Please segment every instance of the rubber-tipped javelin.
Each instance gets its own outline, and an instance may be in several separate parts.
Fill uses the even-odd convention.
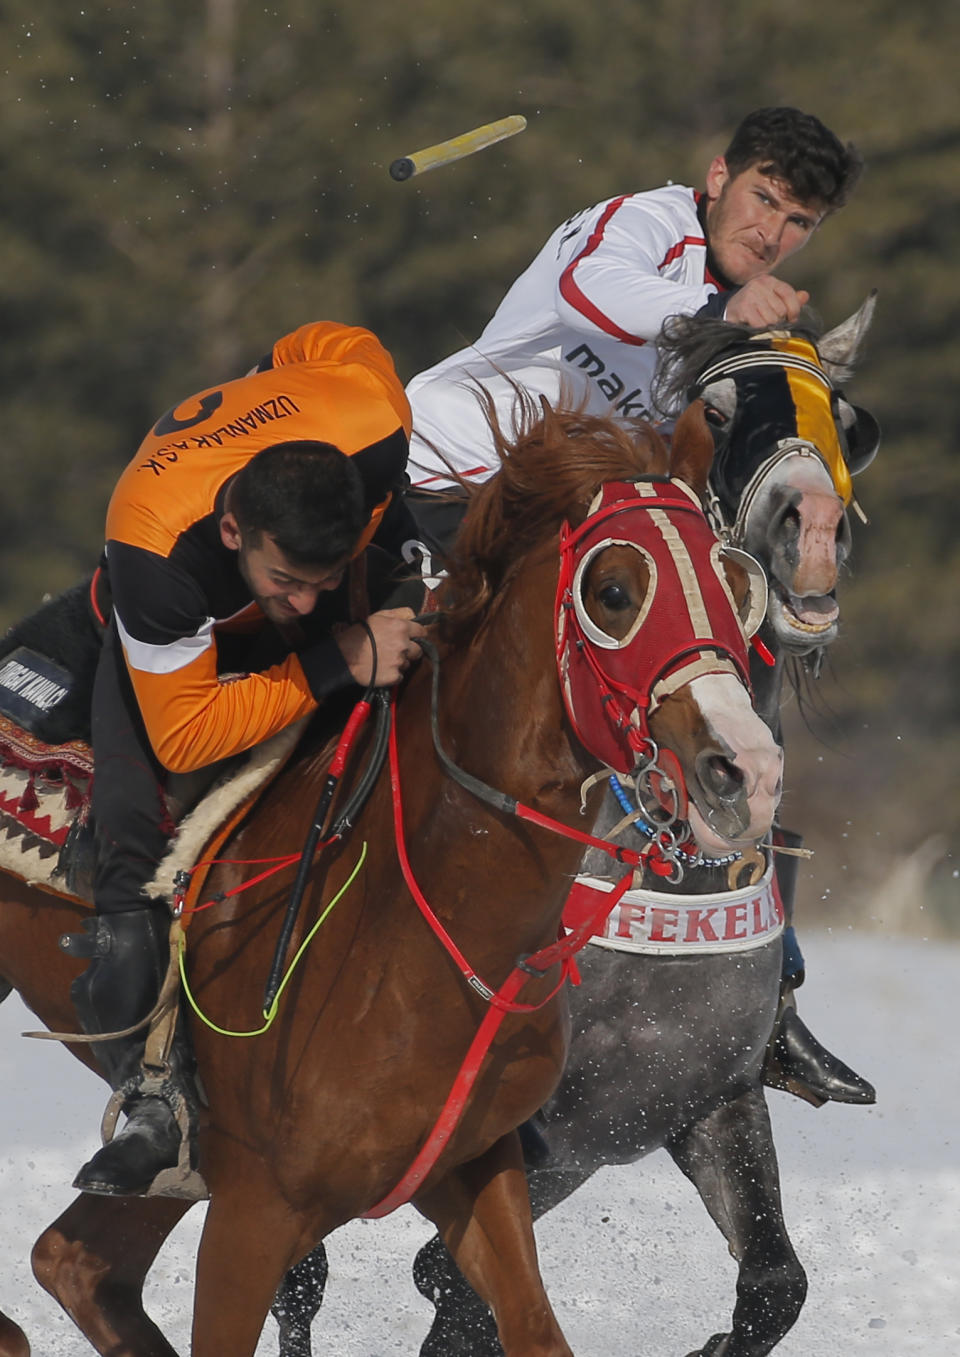
[[[527,124],[523,115],[513,115],[484,125],[440,143],[395,160],[389,165],[389,174],[395,181],[402,181],[427,171],[456,161],[523,131]]]

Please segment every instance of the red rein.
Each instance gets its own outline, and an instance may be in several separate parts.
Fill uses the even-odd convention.
[[[396,730],[396,691],[392,692],[389,758],[395,835],[398,857],[405,883],[426,922],[456,964],[468,985],[490,1005],[470,1046],[446,1102],[428,1138],[404,1176],[388,1196],[364,1214],[366,1218],[381,1218],[409,1201],[426,1179],[456,1128],[485,1057],[506,1014],[531,1013],[545,1006],[559,991],[567,979],[579,984],[574,956],[596,932],[630,885],[633,869],[643,863],[643,856],[565,825],[517,802],[513,812],[521,819],[603,851],[630,868],[599,908],[571,933],[562,932],[557,941],[519,961],[498,990],[494,990],[472,968],[429,905],[412,872],[405,837]],[[258,865],[272,864],[256,877],[186,912],[192,913],[220,902],[297,863],[301,854],[259,860]],[[369,710],[369,703],[358,702],[339,741],[334,761],[338,776]],[[557,963],[562,967],[558,982],[538,1004],[516,1003],[516,996],[529,980],[541,977]],[[173,901],[182,912],[186,885]],[[234,860],[216,859],[197,867]],[[325,847],[329,839],[315,846]]]
[[[434,1128],[399,1184],[378,1204],[363,1214],[365,1218],[381,1218],[409,1201],[430,1173],[457,1126],[484,1059],[506,1014],[535,1012],[552,1000],[569,977],[573,983],[579,983],[574,956],[597,930],[631,884],[633,867],[641,865],[641,856],[571,828],[517,803],[516,816],[581,843],[600,848],[631,867],[600,907],[572,933],[563,933],[554,943],[519,961],[496,992],[474,972],[428,903],[414,877],[406,849],[395,720],[391,724],[389,751],[391,784],[397,852],[405,883],[425,920],[455,962],[469,985],[490,1005],[473,1040]],[[538,1004],[515,1003],[516,995],[530,979],[540,977],[558,963],[562,967],[559,981]]]

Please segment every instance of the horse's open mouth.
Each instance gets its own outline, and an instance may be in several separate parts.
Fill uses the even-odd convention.
[[[770,607],[774,622],[779,619],[787,629],[812,639],[823,637],[836,630],[840,611],[839,606],[832,595],[800,597],[784,594],[778,590],[771,590]]]

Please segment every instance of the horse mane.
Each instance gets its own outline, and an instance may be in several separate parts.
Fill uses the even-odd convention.
[[[652,387],[653,406],[657,413],[666,418],[674,417],[689,403],[691,390],[704,370],[723,353],[738,348],[771,331],[769,326],[753,328],[718,318],[676,315],[666,319],[657,340],[658,364]],[[805,308],[802,318],[795,323],[775,326],[776,333],[809,340],[814,346],[823,333],[823,324],[811,309]]]
[[[638,420],[625,425],[607,416],[588,415],[582,408],[554,408],[544,397],[538,402],[518,388],[515,412],[516,434],[509,438],[498,423],[492,399],[484,392],[480,394],[500,462],[499,472],[481,484],[468,486],[469,504],[447,562],[447,575],[440,598],[444,638],[452,641],[476,625],[521,560],[558,530],[562,521],[580,522],[601,484],[613,480],[632,480],[644,475],[667,473],[668,453],[662,439],[649,424]]]

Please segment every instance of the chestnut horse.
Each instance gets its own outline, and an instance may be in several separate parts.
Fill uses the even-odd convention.
[[[534,1219],[561,1203],[600,1168],[629,1162],[664,1147],[696,1187],[739,1263],[737,1301],[728,1333],[713,1335],[701,1353],[759,1357],[771,1351],[796,1320],[806,1293],[805,1277],[783,1224],[777,1164],[760,1071],[777,1006],[781,977],[781,938],[777,936],[749,951],[650,955],[590,946],[579,960],[583,983],[571,996],[572,1045],[562,1081],[532,1125],[523,1129]],[[873,297],[849,320],[815,342],[800,328],[762,335],[722,323],[676,321],[662,343],[662,359],[674,399],[701,398],[718,452],[711,471],[711,500],[724,534],[762,561],[770,584],[770,608],[761,633],[773,665],[751,656],[755,706],[778,736],[781,688],[791,658],[817,673],[826,648],[836,637],[839,609],[835,589],[851,543],[842,489],[873,459],[879,435],[873,417],[849,403],[837,387],[851,370],[873,314]],[[502,1352],[489,1312],[460,1276],[437,1237],[422,1248],[413,1267],[416,1285],[437,1311],[420,1357],[498,1357]],[[311,1357],[310,1324],[322,1300],[327,1262],[319,1249],[296,1268],[276,1300],[281,1357]],[[687,863],[681,879],[670,882],[644,872],[644,903],[667,908],[682,895],[700,896],[706,906],[730,898],[725,867]],[[592,878],[610,875],[601,856],[589,849],[581,871]],[[625,813],[610,797],[601,815],[607,832]]]
[[[412,875],[475,971],[499,984],[521,958],[552,944],[583,841],[544,832],[543,819],[582,830],[597,814],[601,797],[589,794],[590,818],[581,820],[581,785],[601,766],[586,744],[626,770],[648,746],[642,709],[659,685],[648,736],[673,756],[665,781],[684,779],[703,816],[704,847],[713,852],[755,844],[769,831],[779,794],[780,750],[752,711],[742,677],[747,652],[733,610],[750,588],[742,565],[721,558],[691,499],[671,516],[655,485],[667,468],[663,446],[651,432],[631,436],[604,421],[546,412],[471,504],[463,529],[464,558],[445,586],[439,728],[443,745],[456,764],[533,813],[516,817],[455,781],[431,741],[432,687],[426,663],[411,678],[396,703],[397,777]],[[349,838],[325,850],[310,873],[293,948],[367,855],[361,871],[297,969],[274,1024],[255,1041],[231,1041],[195,1023],[194,1040],[208,1105],[198,1162],[211,1196],[198,1256],[192,1351],[195,1357],[252,1357],[280,1278],[339,1224],[377,1210],[402,1179],[435,1124],[487,1007],[482,985],[468,985],[413,908],[392,841],[395,788],[381,775]],[[436,1226],[459,1267],[496,1316],[499,1340],[509,1357],[570,1357],[539,1277],[517,1127],[544,1103],[560,1076],[566,1049],[566,1005],[557,964],[528,977],[521,1011],[506,1014],[456,1128],[410,1199]],[[38,1241],[34,1268],[98,1351],[116,1357],[168,1357],[173,1351],[141,1309],[142,1277],[184,1205],[182,1201],[81,1198]],[[197,1002],[222,1028],[243,1032],[262,1026],[259,999],[287,893],[271,880],[196,916],[189,929],[189,978]],[[50,1027],[69,1030],[74,1023],[67,991],[78,966],[57,947],[59,935],[79,928],[85,908],[5,876],[0,903],[0,975]],[[310,747],[283,771],[229,842],[204,891],[212,898],[239,882],[238,860],[256,860],[304,840],[327,771],[325,752]],[[684,587],[711,593],[706,627],[671,636],[656,598],[668,568],[649,564],[664,547],[640,542],[639,519],[689,566]],[[678,426],[668,469],[702,495],[714,448],[698,404]],[[642,506],[590,549],[555,610],[558,527],[569,522],[573,541],[620,508],[617,496]],[[652,474],[646,488],[622,486],[589,523],[584,521],[598,487]],[[622,669],[601,701],[590,690],[612,649]],[[574,614],[581,631],[557,669],[557,625],[568,630]],[[640,696],[623,667],[632,660],[650,672]],[[651,609],[661,621],[648,635],[641,625]],[[675,672],[682,661],[695,675],[680,684]]]

